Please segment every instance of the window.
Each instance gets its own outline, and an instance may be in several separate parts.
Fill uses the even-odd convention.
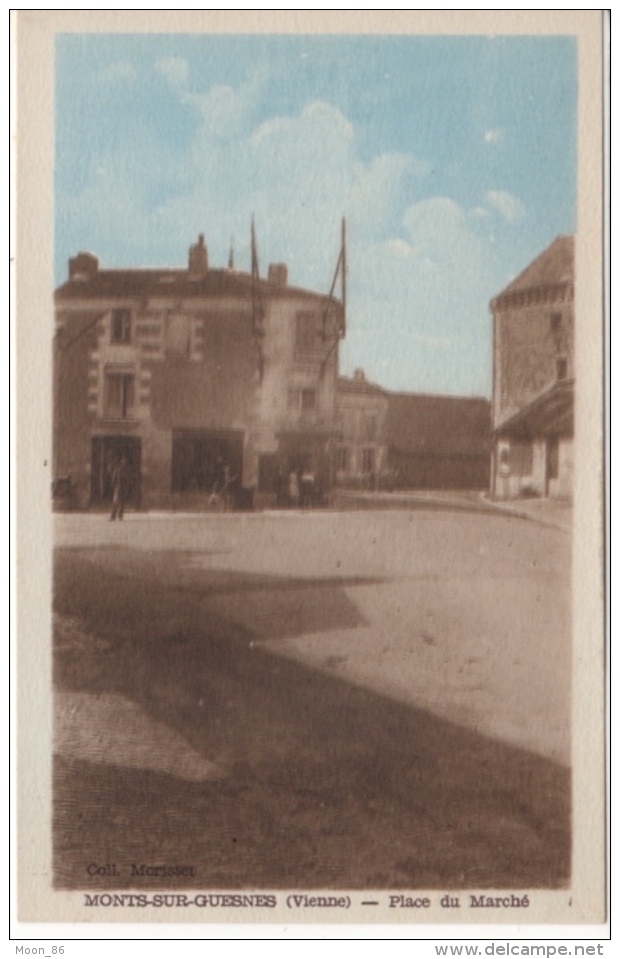
[[[119,344],[127,344],[131,342],[131,311],[126,308],[121,308],[112,310],[111,327],[111,342]]]
[[[373,414],[366,417],[365,422],[365,440],[375,440],[377,432],[377,416]]]
[[[556,360],[556,380],[563,380],[567,378],[567,374],[568,370],[567,365],[567,359],[564,357],[558,357]]]
[[[107,418],[124,419],[130,417],[133,411],[135,400],[135,377],[133,373],[112,371],[106,373],[105,382],[105,414]]]
[[[322,327],[315,313],[309,312],[299,312],[296,318],[296,351],[314,351],[322,349],[323,345]]]
[[[345,447],[338,447],[336,454],[336,468],[338,472],[348,472],[349,468],[349,449]]]
[[[553,333],[557,333],[560,329],[562,325],[562,314],[557,312],[550,315],[550,328]]]
[[[170,314],[168,318],[167,335],[167,349],[171,352],[186,356],[190,355],[190,315],[180,313],[178,314]]]
[[[316,389],[303,389],[301,392],[301,411],[308,411],[316,409]]]
[[[293,411],[297,411],[308,412],[316,409],[317,403],[317,391],[313,388],[306,388],[300,389],[291,387],[288,391],[288,408]]]
[[[375,448],[364,448],[362,452],[362,471],[365,473],[372,473],[375,469]]]

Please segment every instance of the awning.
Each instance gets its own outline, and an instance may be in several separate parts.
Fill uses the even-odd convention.
[[[504,422],[495,428],[494,436],[510,436],[528,438],[553,435],[572,436],[574,427],[574,380],[564,380],[556,383],[547,391],[539,396]]]

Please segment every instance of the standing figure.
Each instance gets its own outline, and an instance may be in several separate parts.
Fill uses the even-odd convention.
[[[114,520],[118,517],[119,521],[123,519],[127,480],[127,461],[124,456],[117,462],[112,474],[113,505],[110,520]]]
[[[288,483],[288,491],[289,501],[292,508],[298,507],[300,494],[298,478],[295,470],[292,470],[289,476]]]
[[[311,467],[308,465],[304,470],[301,477],[301,502],[302,508],[309,509],[314,505],[315,479],[314,473]]]
[[[223,485],[224,507],[224,511],[228,512],[228,511],[232,510],[234,502],[234,486],[236,478],[228,464],[225,464],[223,471]]]

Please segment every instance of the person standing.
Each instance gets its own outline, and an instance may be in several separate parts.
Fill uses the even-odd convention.
[[[298,478],[295,470],[292,470],[289,476],[288,483],[288,493],[290,506],[296,509],[299,505],[299,500],[300,494]]]
[[[307,465],[303,471],[301,478],[301,504],[302,508],[309,509],[313,507],[314,503],[315,477],[311,466]]]
[[[236,478],[228,464],[225,464],[223,471],[223,485],[224,511],[227,512],[232,510],[234,503],[234,486]]]
[[[114,469],[112,475],[112,482],[113,502],[110,520],[113,521],[117,518],[123,520],[127,480],[127,460],[122,456]]]

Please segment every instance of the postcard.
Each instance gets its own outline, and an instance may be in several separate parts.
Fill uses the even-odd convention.
[[[19,920],[29,923],[383,924],[421,928],[566,926],[606,922],[603,546],[603,237],[604,20],[601,12],[22,11],[16,16],[18,525]]]

